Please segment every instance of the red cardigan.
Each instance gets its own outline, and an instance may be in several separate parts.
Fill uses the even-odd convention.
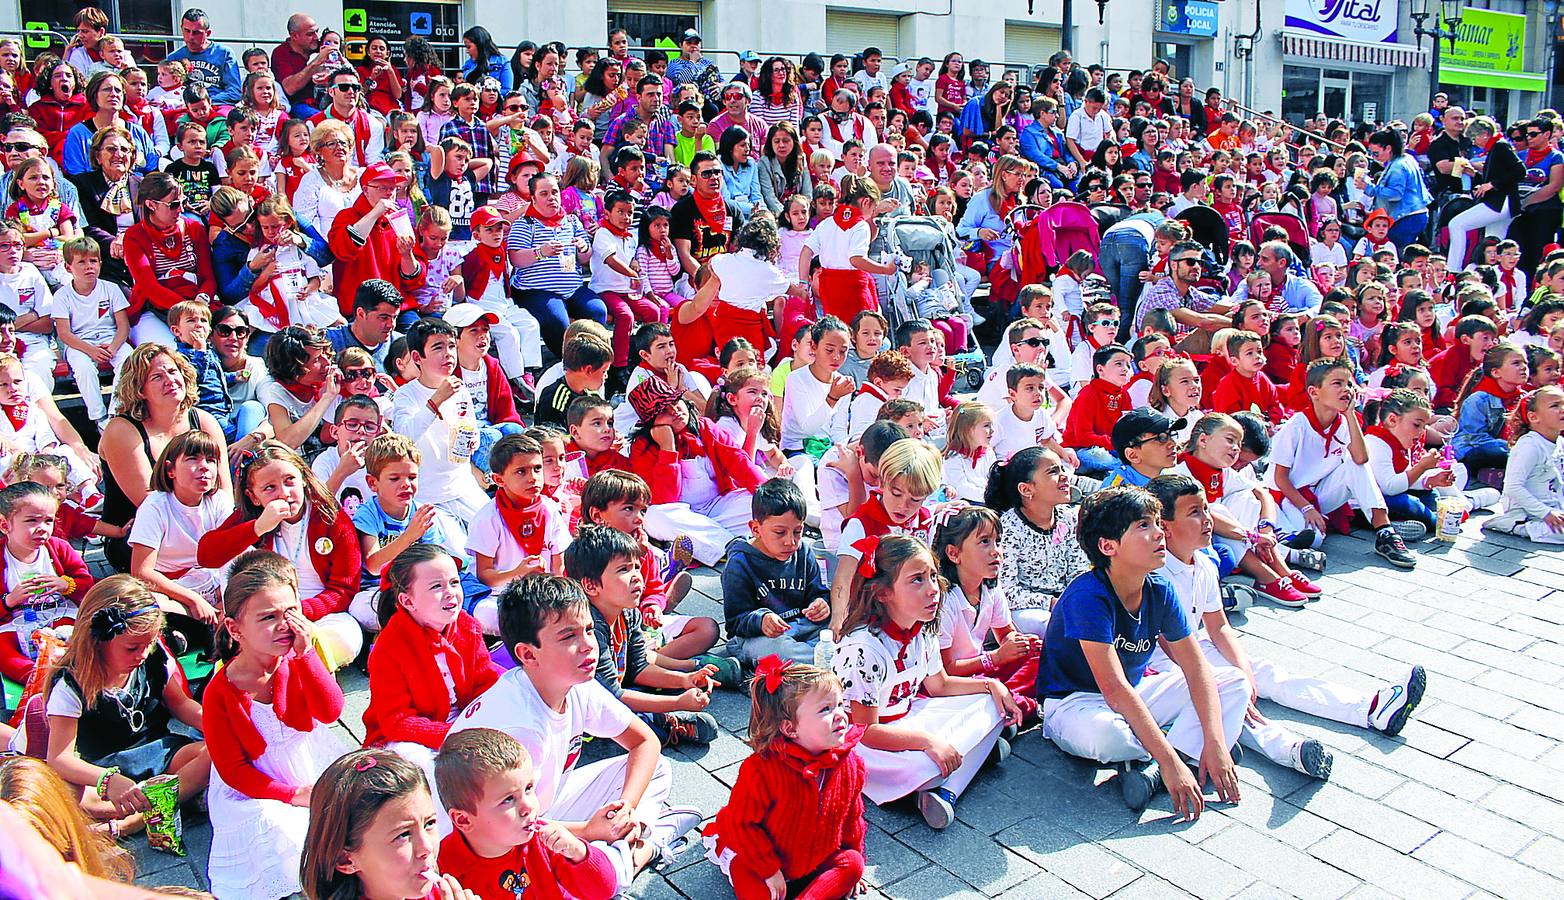
[[[1100,378],[1094,378],[1081,388],[1069,412],[1061,443],[1071,449],[1099,447],[1112,453],[1113,448],[1111,437],[1113,427],[1122,414],[1131,408],[1131,401],[1122,389]]]
[[[1279,341],[1273,341],[1266,349],[1266,365],[1263,371],[1276,385],[1288,385],[1299,360],[1300,352],[1298,348],[1289,346]]]
[[[489,425],[505,422],[523,424],[516,406],[512,389],[497,359],[491,355],[484,355],[483,360],[487,375],[487,384],[486,399]]]
[[[34,120],[37,129],[51,148],[49,157],[61,163],[64,138],[71,128],[94,114],[82,94],[75,94],[67,101],[61,102],[50,93],[36,101],[26,109],[26,114]]]
[[[215,769],[229,786],[255,799],[290,802],[298,785],[283,783],[257,768],[255,762],[265,753],[267,745],[251,719],[252,697],[235,686],[228,678],[226,667],[216,672],[206,689],[202,702],[202,730]],[[317,725],[338,721],[344,706],[343,692],[314,651],[281,660],[273,678],[273,707],[279,720],[296,731],[309,732]]]
[[[211,260],[210,247],[205,228],[192,219],[182,218],[179,225],[195,252],[197,282],[191,282],[183,278],[159,279],[153,262],[154,254],[161,252],[155,245],[156,240],[146,221],[137,222],[124,232],[124,260],[131,273],[132,283],[129,299],[129,316],[133,323],[147,306],[165,312],[181,301],[192,300],[203,293],[216,302],[217,290]]]
[[[86,593],[94,584],[94,579],[80,555],[70,543],[58,537],[51,536],[44,543],[42,551],[48,555],[55,570],[62,576],[71,578],[75,583],[75,591],[66,596],[79,606]],[[18,649],[11,652],[0,653],[0,675],[18,684],[26,682],[35,665],[34,661],[23,656]],[[13,620],[15,612],[0,602],[0,624],[7,624]],[[0,554],[0,585],[4,584],[7,563],[5,554]]]
[[[337,213],[330,226],[327,242],[335,261],[333,270],[335,290],[342,315],[350,320],[357,287],[364,281],[376,278],[383,279],[397,286],[405,296],[424,284],[426,268],[422,264],[412,278],[404,278],[401,272],[401,254],[397,247],[397,235],[385,215],[375,221],[367,238],[361,241],[348,228],[369,213],[371,205],[362,194],[351,206]]]
[[[707,831],[715,834],[719,849],[731,850],[752,872],[780,872],[790,882],[808,875],[841,849],[863,852],[866,831],[862,793],[866,765],[853,748],[861,739],[865,726],[853,726],[841,751],[830,751],[817,758],[808,758],[793,744],[783,743],[768,752],[751,754],[742,764],[728,801]]]
[[[459,612],[456,621],[441,634],[418,624],[406,611],[399,608],[391,617],[372,648],[368,660],[370,699],[363,716],[366,747],[399,741],[419,743],[437,751],[446,736],[452,711],[449,695],[434,654],[442,652],[454,684],[459,710],[496,683],[501,671],[491,659],[479,625],[467,612]]]
[[[308,518],[306,538],[310,560],[324,586],[318,595],[301,599],[304,615],[313,622],[331,613],[346,611],[351,600],[360,588],[362,557],[357,533],[350,517],[340,512],[329,521],[312,511]],[[221,568],[252,547],[274,550],[275,529],[257,540],[254,528],[255,519],[246,515],[242,510],[236,510],[224,523],[201,537],[197,550],[197,564],[205,568]]]
[[[753,491],[767,478],[749,455],[725,433],[717,430],[711,420],[701,416],[698,422],[699,442],[712,462],[719,491],[724,494],[737,489]],[[649,436],[642,434],[632,442],[629,457],[633,473],[640,476],[651,488],[653,505],[680,501],[682,494],[681,456],[678,451],[664,451]]]
[[[1427,368],[1435,389],[1432,405],[1436,408],[1452,408],[1456,406],[1457,396],[1463,383],[1476,364],[1471,358],[1471,346],[1458,340],[1427,361]]]
[[[1272,425],[1278,425],[1289,416],[1281,404],[1276,385],[1263,373],[1247,379],[1235,370],[1225,376],[1212,395],[1211,411],[1233,414],[1257,408],[1263,417]]]

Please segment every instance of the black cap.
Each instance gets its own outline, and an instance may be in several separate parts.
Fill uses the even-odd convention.
[[[1125,450],[1134,445],[1138,445],[1145,437],[1171,434],[1174,430],[1174,423],[1161,413],[1151,407],[1141,407],[1125,412],[1114,425],[1111,432],[1111,439],[1115,454],[1122,458]]]

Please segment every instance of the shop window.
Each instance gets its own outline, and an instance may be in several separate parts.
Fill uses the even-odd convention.
[[[130,50],[138,59],[147,62],[161,60],[171,48],[165,41],[137,41],[134,35],[177,35],[175,6],[168,0],[100,0],[97,4],[109,17],[109,33],[125,37]],[[26,58],[31,59],[44,52],[62,53],[65,42],[75,33],[74,16],[87,4],[73,0],[21,0],[20,9],[26,41]]]
[[[1320,88],[1320,69],[1313,67],[1288,65],[1284,66],[1282,115],[1284,119],[1295,125],[1301,125],[1305,120],[1313,117],[1321,109]]]
[[[700,4],[696,2],[641,2],[637,0],[609,0],[607,22],[608,29],[623,28],[628,32],[631,47],[660,47],[668,51],[670,57],[677,56],[679,38],[685,30],[693,28],[699,30],[701,26]]]

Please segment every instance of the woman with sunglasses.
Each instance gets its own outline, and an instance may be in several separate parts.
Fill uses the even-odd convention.
[[[233,306],[222,305],[213,313],[213,328],[210,346],[217,353],[229,395],[235,407],[236,430],[244,435],[253,432],[266,418],[265,406],[259,400],[261,388],[271,379],[263,359],[248,352],[251,337],[256,334],[243,310]]]
[[[123,254],[132,279],[130,298],[131,337],[134,345],[157,342],[172,346],[175,340],[165,321],[168,310],[179,301],[190,300],[210,304],[216,296],[216,281],[211,262],[211,252],[206,230],[195,220],[185,218],[183,189],[174,178],[160,171],[143,176],[137,195],[142,217],[124,233]]]

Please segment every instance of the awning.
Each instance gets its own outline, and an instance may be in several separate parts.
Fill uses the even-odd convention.
[[[1439,71],[1439,80],[1441,84],[1539,92],[1546,90],[1548,82],[1546,74],[1523,72],[1500,72],[1449,65],[1442,62]]]
[[[1427,51],[1414,45],[1394,43],[1366,43],[1283,30],[1282,35],[1283,55],[1327,61],[1405,68],[1425,68],[1429,66]]]

